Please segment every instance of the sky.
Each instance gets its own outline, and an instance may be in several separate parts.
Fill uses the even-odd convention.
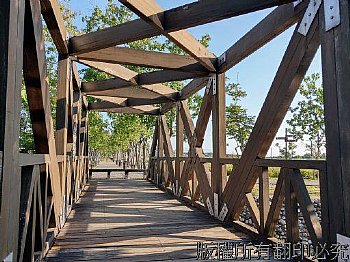
[[[242,106],[247,108],[249,114],[257,117],[274,78],[295,27],[292,27],[253,54],[231,69],[226,74],[230,82],[238,82],[243,89],[247,92],[247,97],[242,100]],[[223,53],[268,14],[274,9],[267,9],[245,15],[203,25],[188,29],[188,31],[199,40],[203,34],[208,34],[212,37],[209,46],[209,50],[213,53],[219,56]],[[102,6],[106,4],[107,0],[71,0],[73,10],[79,12],[82,16],[90,13],[95,5]],[[168,9],[189,3],[194,1],[184,0],[157,0],[158,4],[165,9]],[[321,57],[319,49],[306,75],[314,73],[321,73]],[[208,125],[203,147],[204,152],[212,152],[211,120]],[[276,156],[278,153],[278,148],[274,146],[277,141],[274,141],[273,145],[270,149],[269,156]],[[235,145],[234,141],[228,140],[227,153],[233,153]],[[297,154],[302,154],[305,149],[304,143],[300,141],[298,144]],[[284,131],[287,126],[284,120],[277,136],[284,136]],[[297,95],[293,102],[292,106],[296,104],[300,98]],[[290,114],[287,114],[286,119],[290,118]],[[226,103],[229,104],[230,100],[227,99]],[[80,22],[80,26],[84,25]]]

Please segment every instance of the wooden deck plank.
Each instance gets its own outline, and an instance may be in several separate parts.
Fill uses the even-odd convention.
[[[196,245],[198,241],[217,241],[247,239],[245,235],[230,228],[225,228],[206,213],[184,205],[169,194],[157,189],[149,182],[144,180],[108,179],[101,178],[91,180],[89,186],[85,190],[82,197],[72,211],[66,224],[57,237],[53,246],[46,257],[46,261],[100,261],[114,260],[125,261],[162,261],[196,259]]]

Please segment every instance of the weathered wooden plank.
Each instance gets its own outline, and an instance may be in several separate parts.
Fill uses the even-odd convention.
[[[185,100],[196,93],[200,90],[207,85],[209,78],[207,77],[203,77],[205,78],[200,78],[192,80],[189,84],[188,84],[181,90],[179,99],[181,100]]]
[[[83,86],[83,92],[88,95],[107,96],[113,97],[128,98],[149,99],[158,99],[162,97],[162,96],[158,94],[153,92],[153,91],[141,88],[131,87],[130,86],[116,89],[112,89],[99,91],[88,91],[84,89],[84,84]],[[166,97],[167,101],[169,101],[168,97],[167,99]]]
[[[278,178],[275,189],[272,199],[267,218],[265,227],[264,231],[264,235],[273,237],[274,236],[274,232],[278,219],[281,209],[283,204],[285,183],[286,169],[282,168],[278,177]]]
[[[173,32],[168,33],[164,28],[163,21],[162,21],[164,17],[159,17],[157,14],[164,11],[156,2],[152,0],[146,1],[124,0],[120,0],[122,3],[132,10],[143,19],[158,30],[173,42],[181,48],[186,52],[192,56],[201,64],[206,68],[211,71],[215,71],[215,68],[210,58],[215,58],[215,55],[210,52],[207,48],[194,38],[191,34],[184,30]]]
[[[259,202],[260,222],[260,228],[259,232],[264,235],[264,230],[267,219],[269,208],[269,199],[270,201],[269,194],[269,180],[268,167],[262,167],[260,172],[259,179]]]
[[[27,92],[29,108],[31,117],[35,144],[36,153],[49,154],[51,163],[50,168],[51,184],[53,192],[56,224],[59,226],[59,217],[61,214],[61,187],[60,182],[59,169],[57,161],[53,126],[51,112],[50,98],[46,73],[46,66],[45,55],[42,31],[42,23],[40,11],[41,10],[39,1],[36,0],[26,1],[25,27],[26,27],[24,38],[24,56],[23,73]]]
[[[65,27],[63,17],[60,8],[59,3],[55,0],[40,0],[41,4],[41,12],[54,43],[60,55],[61,54],[68,54],[68,47],[67,43],[68,37],[67,31]]]
[[[180,157],[182,157],[184,152],[184,127],[183,122],[181,117],[180,106],[181,108],[180,102],[177,102],[176,113],[176,150],[175,171],[175,177],[176,191],[179,192],[180,182],[181,175],[183,167],[183,163],[184,162],[180,161]]]
[[[202,212],[187,206],[172,197],[168,194],[164,194],[147,181],[121,180],[112,179],[107,183],[102,180],[90,180],[91,185],[87,188],[86,193],[76,205],[68,220],[47,256],[47,261],[72,260],[86,261],[91,260],[112,260],[133,261],[178,260],[184,258],[193,259],[196,255],[196,242],[207,238],[214,241],[235,240],[249,240],[246,235],[242,234],[231,228],[223,228],[217,221],[213,220]],[[106,198],[106,192],[114,192]]]
[[[164,77],[166,81],[169,77],[173,79],[172,73],[175,73],[172,71],[167,72],[165,71],[160,71],[158,76],[147,73],[148,74],[141,74],[139,75],[135,72],[120,65],[112,64],[108,64],[103,62],[99,62],[83,60],[78,61],[83,64],[91,67],[95,69],[109,74],[116,77],[113,81],[100,81],[89,83],[84,83],[83,89],[89,91],[111,89],[110,84],[114,88],[132,86],[140,86],[146,90],[149,90],[158,94],[163,95],[167,98],[169,94],[177,93],[176,91],[166,86],[159,83],[159,82],[163,82],[164,79],[155,81],[156,83],[152,84],[153,79],[157,79],[159,77],[157,76]],[[179,95],[174,95],[175,98]],[[188,76],[185,74],[187,79]]]
[[[258,174],[253,167],[256,159],[265,157],[270,146],[283,120],[309,66],[311,63],[319,45],[318,17],[317,16],[306,37],[300,34],[296,28],[271,87],[256,122],[248,141],[247,145],[242,155],[239,166],[234,170],[233,175],[229,179],[223,195],[224,203],[226,203],[229,210],[226,220],[230,218],[230,213],[238,214],[242,207],[241,201],[245,193],[251,191],[257,179]],[[237,183],[241,184],[241,187],[234,187]]]
[[[55,135],[56,155],[63,155],[63,162],[59,164],[60,178],[62,197],[63,206],[66,207],[66,203],[63,202],[67,199],[66,196],[66,186],[67,166],[66,159],[67,153],[68,131],[68,120],[69,100],[70,88],[74,89],[73,88],[72,69],[72,62],[69,58],[67,59],[60,59],[58,62],[58,78],[57,87],[56,110],[56,128]]]
[[[224,53],[222,56],[225,56],[225,62],[219,65],[218,72],[224,72],[228,70],[234,66],[266,44],[273,39],[282,33],[294,24],[300,19],[304,12],[309,1],[304,1],[295,8],[293,3],[286,5],[280,6],[274,10],[266,17],[254,27]]]
[[[168,69],[180,71],[191,72],[202,72],[208,71],[194,59],[192,57],[185,55],[181,55],[169,53],[163,53],[159,52],[135,49],[123,47],[111,47],[108,48],[91,52],[82,54],[77,56],[78,61],[85,60],[90,61],[103,62],[111,64],[116,64],[133,65],[156,68],[163,69]]]
[[[349,149],[350,142],[349,135],[349,124],[348,117],[350,109],[349,104],[350,95],[349,88],[349,74],[347,73],[350,67],[349,54],[349,42],[350,36],[349,27],[349,1],[340,0],[340,16],[341,24],[335,28],[326,32],[324,22],[325,19],[323,10],[320,11],[321,15],[321,34],[323,78],[324,101],[325,111],[325,125],[327,145],[326,144],[327,162],[327,171],[323,180],[322,188],[328,196],[322,200],[328,201],[324,214],[330,217],[325,217],[326,221],[323,221],[325,241],[332,243],[337,241],[336,234],[340,234],[350,236],[350,198]],[[322,212],[322,220],[323,220],[323,211]]]
[[[297,198],[292,184],[292,180],[293,170],[289,169],[286,170],[285,181],[285,211],[286,233],[286,238],[289,243],[293,243],[294,244],[299,243],[300,240],[299,235],[299,230],[298,207]]]
[[[20,177],[19,158],[19,138],[21,91],[22,81],[23,46],[24,22],[24,1],[20,0],[0,0],[1,9],[0,14],[0,90],[0,157],[0,229],[1,233],[0,242],[0,260],[2,260],[12,253],[13,257],[17,257],[18,231],[18,212],[20,204],[19,194],[21,181]]]
[[[119,78],[115,78],[103,80],[99,80],[91,82],[82,82],[83,92],[92,92],[108,90],[113,89],[117,89],[134,85],[134,86],[138,85],[142,87],[144,90],[148,90],[168,98],[174,100],[178,98],[178,93],[179,92],[159,83],[167,82],[184,80],[193,78],[199,76],[196,74],[184,72],[170,71],[158,71],[147,73],[142,74],[135,76],[134,81],[126,80]],[[205,75],[208,73],[204,73]]]
[[[311,169],[322,170],[326,170],[326,161],[324,160],[288,160],[268,159],[257,159],[255,160],[255,164],[256,166],[265,167],[280,167],[300,169]]]
[[[247,207],[252,218],[254,224],[256,228],[260,228],[260,216],[259,209],[252,194],[253,193],[247,193],[245,196],[244,201]]]
[[[225,74],[217,74],[214,81],[217,81],[212,85],[216,84],[216,88],[211,88],[212,96],[212,130],[213,152],[213,161],[211,167],[211,183],[212,189],[214,194],[217,194],[218,198],[218,206],[221,200],[221,195],[225,187],[227,180],[227,174],[226,165],[221,164],[220,159],[221,158],[226,156],[226,101],[225,96],[226,92],[225,79]],[[221,208],[219,205],[218,210],[215,210],[217,217],[219,213]]]
[[[158,18],[166,17],[162,23],[163,30],[168,33],[198,25],[231,17],[274,6],[292,2],[292,0],[271,0],[265,1],[251,0],[242,2],[237,0],[235,1],[223,0],[217,1],[212,0],[203,2],[203,1],[185,5],[180,7],[168,10],[157,14]],[[161,32],[157,29],[141,19],[138,19],[133,21],[80,36],[71,38],[69,44],[70,54],[79,54],[97,50],[113,46],[159,35]]]
[[[167,162],[168,169],[169,173],[168,181],[166,181],[165,186],[168,186],[170,182],[171,183],[175,183],[175,175],[173,162],[170,158],[174,157],[174,151],[172,146],[171,143],[169,131],[167,126],[166,119],[165,115],[161,115],[160,118],[162,134],[164,138],[164,154],[166,158]]]
[[[300,172],[300,170],[294,169],[290,175],[290,180],[292,184],[295,193],[300,206],[300,209],[303,215],[305,223],[309,233],[311,239],[314,245],[322,241],[322,229],[314,207],[309,194],[306,187],[304,180]]]
[[[88,109],[92,111],[96,111],[115,112],[136,113],[138,112],[141,113],[145,113],[156,114],[159,112],[159,108],[150,105],[136,106],[128,107],[130,106],[124,106],[116,103],[105,101],[102,102],[90,103]]]

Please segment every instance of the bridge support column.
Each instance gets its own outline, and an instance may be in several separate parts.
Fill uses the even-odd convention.
[[[19,134],[21,93],[22,79],[23,51],[24,23],[24,7],[25,5],[23,0],[0,0],[1,11],[0,12],[0,106],[0,230],[1,234],[0,239],[0,261],[6,258],[16,260],[17,254],[20,196],[20,189],[21,181],[19,165]]]
[[[327,143],[327,171],[325,175],[321,176],[322,208],[322,217],[323,237],[331,243],[336,243],[336,234],[338,233],[350,237],[350,123],[349,119],[350,113],[350,10],[350,4],[348,0],[340,0],[340,14],[341,24],[338,26],[328,31],[325,30],[325,19],[323,10],[321,10],[321,33],[322,55],[324,97],[325,115],[325,123]]]
[[[220,163],[220,158],[226,158],[226,139],[225,104],[225,74],[217,74],[215,78],[212,83],[213,86],[211,90],[213,94],[212,105],[212,125],[213,151],[212,174],[211,180],[212,184],[212,188],[214,196],[214,212],[217,217],[220,209],[219,204],[221,200],[221,195],[225,187],[227,180],[227,175],[226,166]]]

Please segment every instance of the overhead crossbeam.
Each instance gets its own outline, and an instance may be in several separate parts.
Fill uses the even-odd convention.
[[[138,114],[158,115],[159,113],[159,108],[152,106],[148,105],[140,106],[134,106],[130,107],[128,106],[124,106],[116,103],[105,101],[101,101],[103,102],[90,103],[88,109],[91,111],[107,112],[116,113],[137,114]]]
[[[267,0],[263,1],[257,0],[247,0],[243,1],[237,0],[234,1],[230,0],[208,0],[206,1],[201,1],[168,10],[156,14],[159,18],[164,17],[162,24],[164,31],[168,33],[207,23],[217,21],[228,18],[267,8],[292,2],[294,0]],[[162,34],[159,30],[141,19],[136,20],[80,36],[74,37],[69,40],[69,50],[71,55],[75,55],[89,52],[131,42],[142,39],[153,37]]]
[[[149,91],[159,96],[163,96],[171,100],[175,100],[178,96],[178,92],[169,87],[162,84],[142,84],[142,82],[151,82],[151,74],[141,74],[139,75],[135,72],[120,65],[113,64],[109,64],[102,62],[89,61],[83,60],[78,61],[83,64],[116,77],[115,79],[102,80],[91,82],[84,82],[82,85],[82,91],[86,93],[94,93],[96,92],[114,89],[120,89],[126,87],[135,86],[139,86],[143,89],[148,92]],[[184,75],[187,73],[183,73],[179,72]],[[170,71],[168,75],[172,74]],[[137,98],[143,98],[141,97],[134,97]]]
[[[168,33],[164,28],[163,23],[164,18],[156,15],[165,11],[158,5],[156,1],[152,0],[145,1],[129,0],[118,0],[130,9],[161,33],[197,60],[201,64],[210,71],[215,71],[215,67],[210,59],[217,57],[212,53],[202,44],[194,38],[191,34],[184,30],[173,32]]]
[[[77,56],[78,60],[82,60],[119,64],[140,66],[163,69],[167,69],[179,71],[190,72],[207,72],[208,70],[197,62],[196,60],[189,56],[169,53],[165,53],[135,49],[123,47],[112,47],[103,49],[82,54]],[[215,59],[212,60],[214,64]]]

